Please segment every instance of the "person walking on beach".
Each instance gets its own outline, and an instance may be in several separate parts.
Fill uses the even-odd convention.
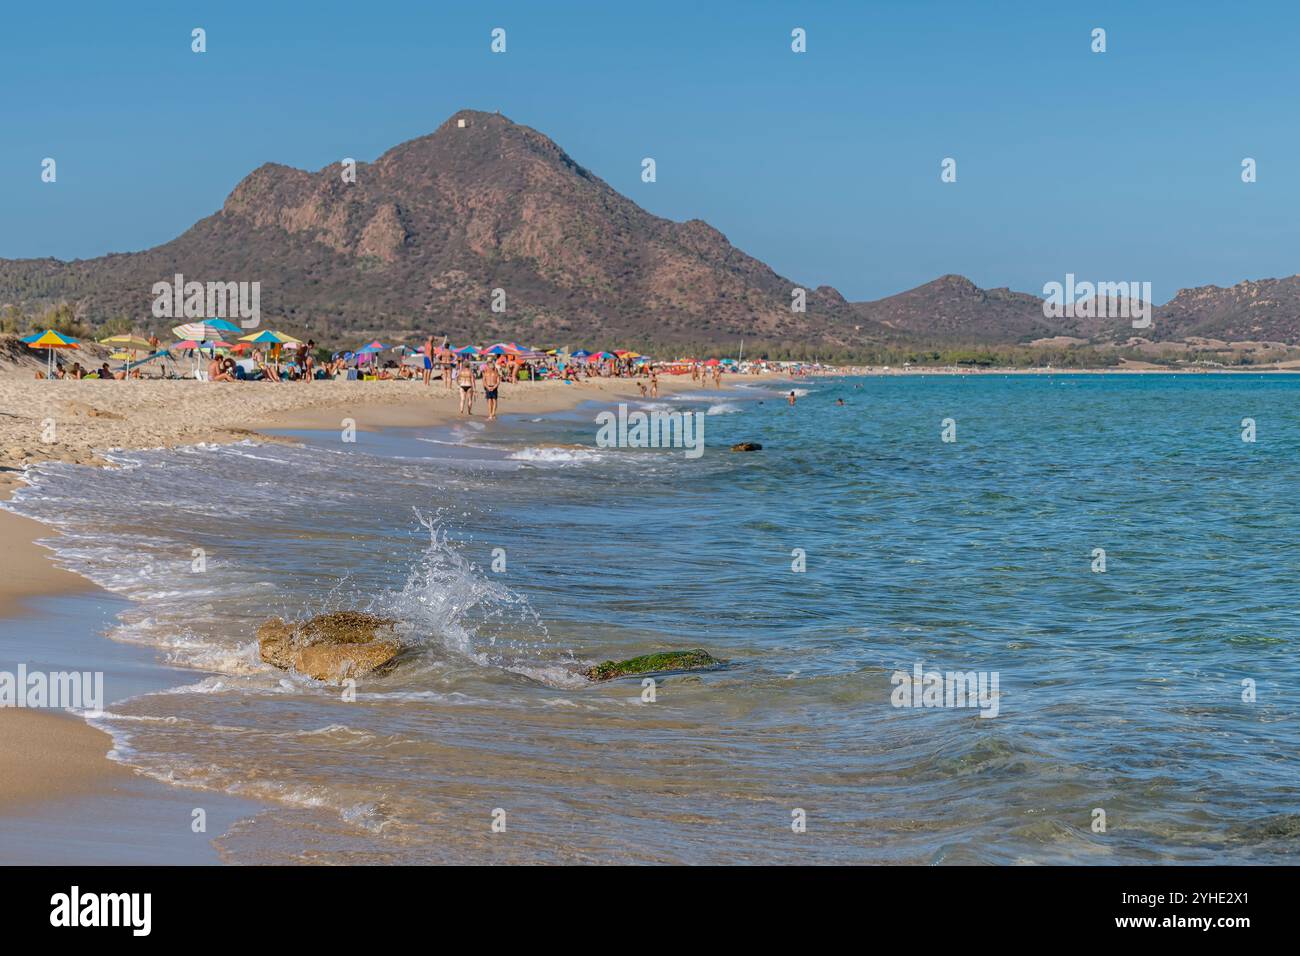
[[[460,397],[459,414],[472,416],[472,410],[475,387],[475,377],[472,367],[468,361],[462,361],[457,376],[457,381],[460,391]]]
[[[431,384],[434,350],[432,332],[427,337],[424,344],[423,373],[423,382],[426,387]]]
[[[495,362],[489,362],[483,369],[483,384],[488,414],[487,421],[495,421],[497,416],[498,392],[501,382],[501,374]]]
[[[650,392],[652,398],[657,399],[659,395],[659,388],[657,371],[651,371],[651,379]]]
[[[439,352],[441,359],[440,365],[442,378],[446,389],[450,391],[453,387],[454,354],[445,340]]]

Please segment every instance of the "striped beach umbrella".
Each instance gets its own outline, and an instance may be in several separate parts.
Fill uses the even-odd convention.
[[[240,341],[258,344],[299,344],[299,340],[288,334],[277,330],[264,330],[259,332],[240,337]]]
[[[172,333],[181,339],[193,339],[199,341],[208,341],[222,338],[226,333],[241,331],[240,327],[224,319],[205,319],[173,327]]]
[[[79,341],[50,329],[24,337],[20,340],[32,348],[43,348],[47,350],[47,377],[53,377],[53,358],[55,349],[80,349]]]

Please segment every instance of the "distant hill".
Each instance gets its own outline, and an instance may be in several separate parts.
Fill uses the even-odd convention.
[[[1266,341],[1300,344],[1300,275],[1285,278],[1244,281],[1228,288],[1211,285],[1179,290],[1173,299],[1155,311],[1153,329],[1154,337],[1161,340],[1182,339],[1194,336],[1229,341]]]
[[[958,341],[977,343],[1012,343],[1059,335],[1076,335],[1080,328],[1074,319],[1049,320],[1044,318],[1042,298],[1002,288],[983,290],[965,277],[949,274],[913,289],[877,300],[852,304],[854,311],[866,321],[882,325],[903,338],[937,342]]]

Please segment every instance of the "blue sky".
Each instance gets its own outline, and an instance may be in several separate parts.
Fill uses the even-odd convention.
[[[459,108],[497,110],[552,137],[578,161],[656,215],[704,219],[779,272],[805,285],[831,284],[851,299],[876,298],[955,271],[979,283],[1036,292],[1071,271],[1081,279],[1151,281],[1157,302],[1186,286],[1297,273],[1300,255],[1292,246],[1300,194],[1298,7],[1286,4],[995,2],[613,3],[263,2],[76,2],[7,4],[0,36],[0,257],[87,257],[165,242],[217,208],[241,177],[266,160],[315,170],[347,156],[370,161],[395,144],[429,132]],[[190,52],[190,30],[207,29],[208,53]],[[492,28],[507,30],[507,53],[489,52]],[[808,52],[790,52],[792,28],[807,29]],[[58,183],[40,182],[40,162],[57,159]],[[1107,29],[1107,53],[1090,52],[1092,28]],[[1258,182],[1241,183],[1242,158],[1257,159]],[[939,181],[943,158],[957,159],[957,183]],[[644,156],[657,160],[657,183],[639,179]]]

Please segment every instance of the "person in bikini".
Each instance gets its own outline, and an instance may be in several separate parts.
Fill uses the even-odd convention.
[[[475,387],[475,377],[472,367],[468,361],[462,361],[456,377],[460,392],[459,414],[472,415],[472,410]]]
[[[483,369],[483,384],[488,413],[487,421],[496,421],[498,399],[498,391],[502,381],[500,372],[495,362],[488,362]]]

